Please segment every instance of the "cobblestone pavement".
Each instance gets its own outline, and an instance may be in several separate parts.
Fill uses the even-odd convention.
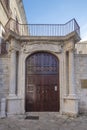
[[[87,130],[87,116],[82,115],[78,116],[80,117],[72,118],[65,116],[62,115],[62,116],[57,113],[36,113],[32,115],[36,116],[34,117],[39,116],[39,119],[25,119],[25,116],[12,117],[3,119],[0,119],[0,130]],[[31,116],[30,114],[29,116]]]

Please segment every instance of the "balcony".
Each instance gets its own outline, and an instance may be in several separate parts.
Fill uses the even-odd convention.
[[[60,36],[58,37],[65,36],[66,36],[72,33],[73,32],[75,32],[80,38],[80,28],[78,24],[75,19],[73,19],[68,22],[64,24],[21,24],[15,21],[14,19],[10,18],[7,24],[6,25],[6,31],[10,31],[8,30],[12,31],[20,36],[50,36],[48,37],[57,36],[57,37]]]

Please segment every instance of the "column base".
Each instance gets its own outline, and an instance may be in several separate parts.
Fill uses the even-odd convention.
[[[64,104],[63,114],[66,114],[70,116],[77,116],[78,114],[78,100],[79,100],[77,96],[73,94],[71,95],[70,95],[66,97],[63,98],[64,102],[63,100]]]
[[[11,116],[15,115],[24,114],[24,112],[23,109],[24,111],[23,106],[23,101],[20,97],[14,96],[9,96],[7,99],[7,116]]]

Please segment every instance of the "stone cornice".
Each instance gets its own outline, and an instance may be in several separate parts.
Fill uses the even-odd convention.
[[[70,41],[68,40],[73,39],[74,43],[75,43],[80,40],[80,38],[76,32],[73,32],[65,36],[50,36],[52,37],[48,36],[20,36],[18,35],[14,32],[10,30],[6,33],[5,39],[8,40],[12,38],[16,38],[15,39],[20,41],[23,42],[29,42],[40,41],[38,42],[43,41],[47,41],[52,42],[50,41],[55,42],[63,42],[61,43],[65,42]]]

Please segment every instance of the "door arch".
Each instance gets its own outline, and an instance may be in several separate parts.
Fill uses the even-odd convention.
[[[36,52],[38,53],[31,54],[31,55],[27,57],[26,62],[26,75],[25,96],[25,110],[26,112],[33,111],[59,111],[60,105],[59,82],[59,61],[57,57],[50,53],[46,52]]]

